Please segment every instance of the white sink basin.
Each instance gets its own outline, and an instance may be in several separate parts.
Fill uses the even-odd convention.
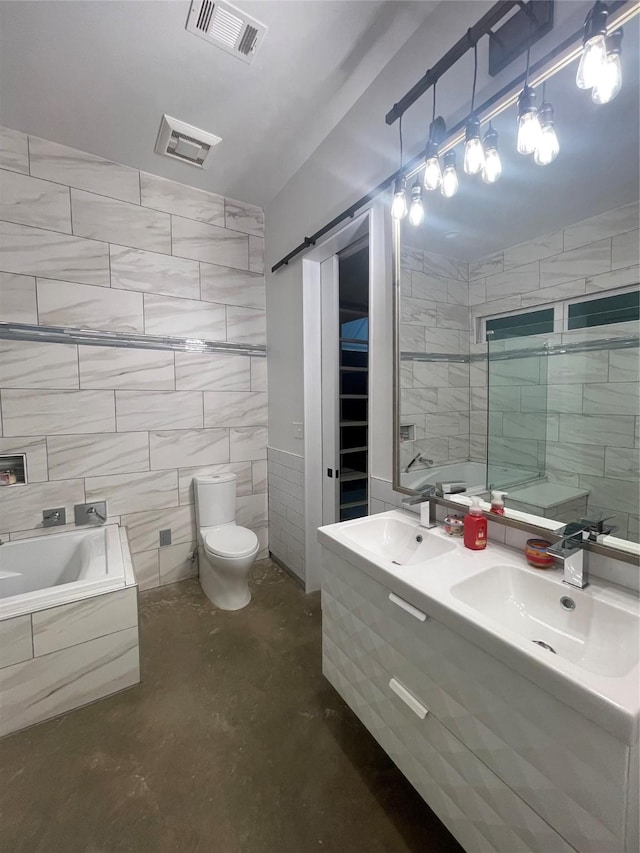
[[[574,589],[560,581],[557,575],[553,577],[511,565],[496,565],[452,586],[450,594],[495,624],[497,630],[505,629],[533,642],[546,643],[559,656],[594,674],[615,677],[625,676],[637,663],[639,655],[639,614],[631,610],[594,597],[589,590]],[[575,604],[574,609],[566,609],[561,601],[566,598]]]
[[[442,556],[456,549],[456,544],[436,536],[412,521],[380,515],[374,515],[342,527],[342,535],[352,544],[381,555],[396,565],[405,566],[415,565]]]

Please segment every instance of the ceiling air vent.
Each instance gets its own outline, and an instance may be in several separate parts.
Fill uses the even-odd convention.
[[[188,124],[175,119],[165,114],[162,119],[155,146],[156,153],[174,158],[198,167],[203,168],[212,147],[221,141],[221,138]]]
[[[247,63],[251,63],[267,31],[267,27],[229,3],[210,0],[193,0],[185,29],[210,42]]]

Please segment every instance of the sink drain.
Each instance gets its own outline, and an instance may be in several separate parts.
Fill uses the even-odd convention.
[[[570,611],[574,610],[576,607],[575,601],[571,598],[567,596],[562,596],[560,600],[561,605],[565,610]]]
[[[532,642],[549,651],[555,654],[556,654],[556,652],[554,648],[550,645],[543,641],[539,640],[534,640]]]

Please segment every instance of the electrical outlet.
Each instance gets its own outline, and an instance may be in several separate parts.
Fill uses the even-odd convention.
[[[299,422],[292,422],[292,437],[299,439],[304,439],[304,430],[303,423]]]
[[[172,541],[171,529],[159,530],[159,543],[161,547],[164,546],[170,545]]]

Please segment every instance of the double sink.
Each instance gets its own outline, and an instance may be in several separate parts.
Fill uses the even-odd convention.
[[[410,513],[393,511],[319,529],[321,543],[407,598],[510,665],[523,670],[549,692],[566,693],[565,699],[582,710],[591,708],[599,722],[606,715],[619,735],[637,740],[640,705],[638,686],[640,638],[638,598],[634,593],[596,580],[583,590],[564,585],[560,569],[539,570],[529,567],[521,552],[490,541],[484,551],[469,551],[458,538],[449,537],[440,529],[424,529]]]

